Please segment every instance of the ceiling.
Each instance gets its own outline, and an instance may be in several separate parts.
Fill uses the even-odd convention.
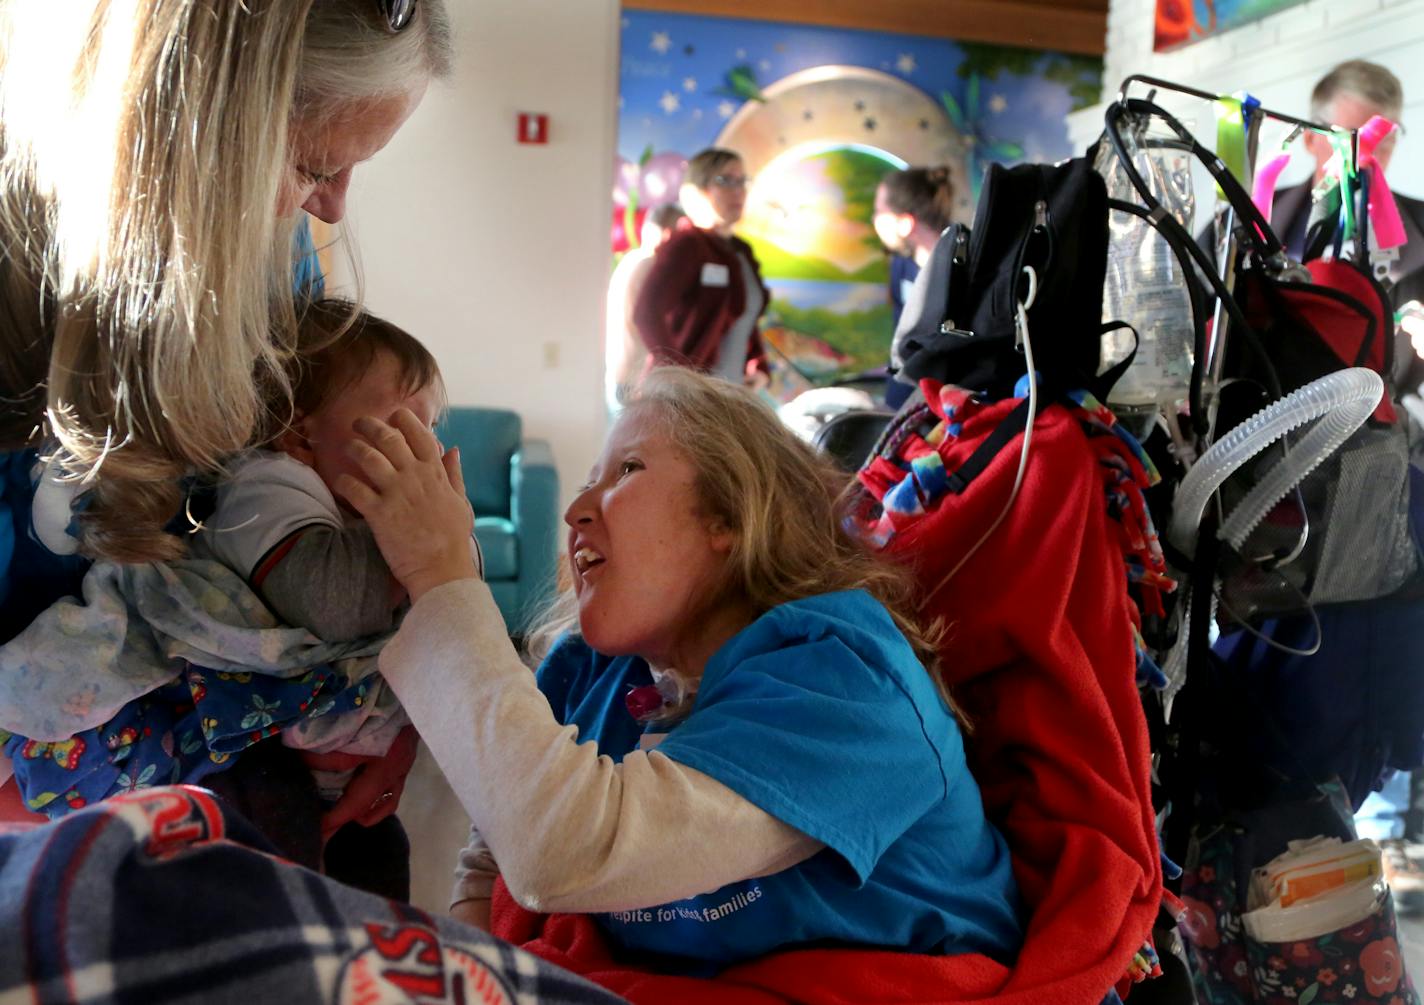
[[[625,9],[704,15],[882,31],[1101,56],[1106,44],[1108,0],[622,0]]]

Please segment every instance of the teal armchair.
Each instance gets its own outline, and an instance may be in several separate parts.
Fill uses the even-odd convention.
[[[485,561],[485,577],[512,635],[522,634],[553,593],[560,527],[558,479],[550,445],[544,440],[522,438],[522,420],[516,412],[501,409],[452,407],[437,433],[446,447],[459,446],[466,491],[475,513],[475,533]]]

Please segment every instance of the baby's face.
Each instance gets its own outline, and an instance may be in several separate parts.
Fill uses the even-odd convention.
[[[353,423],[360,417],[371,416],[388,421],[399,408],[409,409],[422,423],[433,427],[439,415],[443,394],[439,381],[408,395],[403,389],[399,363],[391,354],[382,352],[363,376],[339,391],[317,412],[301,418],[295,425],[298,436],[284,438],[284,449],[290,455],[314,468],[328,488],[333,489],[337,478],[344,473],[360,478],[359,467],[346,450],[354,438]]]

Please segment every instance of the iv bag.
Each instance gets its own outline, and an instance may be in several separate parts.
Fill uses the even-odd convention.
[[[1124,211],[1109,209],[1109,241],[1103,303],[1103,322],[1124,321],[1137,331],[1137,351],[1134,360],[1106,397],[1109,406],[1148,411],[1180,401],[1187,396],[1193,363],[1193,318],[1191,297],[1183,267],[1161,234],[1145,219]],[[1189,153],[1142,139],[1142,129],[1124,130],[1125,147],[1157,201],[1190,231],[1195,210]],[[1104,177],[1110,198],[1138,204],[1137,194],[1110,144],[1101,143],[1094,168]],[[1104,333],[1101,354],[1103,371],[1127,357],[1134,347],[1133,332],[1121,328]]]

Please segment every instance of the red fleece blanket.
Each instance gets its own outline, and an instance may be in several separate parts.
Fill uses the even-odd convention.
[[[938,957],[870,950],[824,949],[779,952],[702,980],[647,973],[615,961],[589,917],[525,913],[498,885],[494,907],[494,933],[638,1003],[753,1005],[789,1002],[868,1005],[922,1003],[992,1003],[996,1005],[1097,1005],[1119,981],[1157,918],[1161,891],[1160,861],[1150,801],[1148,738],[1134,679],[1135,660],[1118,527],[1107,516],[1097,462],[1078,423],[1064,408],[1052,407],[1037,420],[1028,467],[1017,503],[992,536],[930,601],[930,610],[952,625],[942,655],[948,682],[974,728],[967,741],[971,767],[983,791],[986,811],[1008,839],[1022,896],[1031,911],[1025,944],[1012,970],[978,955]],[[892,539],[887,550],[911,562],[928,590],[940,582],[1002,511],[1017,471],[1021,438],[1014,438],[963,495],[951,495]],[[961,435],[938,449],[953,472],[1015,403],[1005,401],[966,421]],[[875,467],[861,479],[877,491]]]

